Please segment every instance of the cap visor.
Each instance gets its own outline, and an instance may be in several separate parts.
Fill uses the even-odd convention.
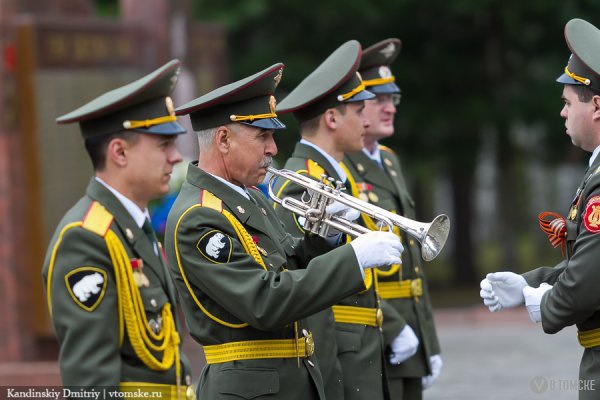
[[[556,79],[556,83],[557,82],[565,84],[578,85],[579,85],[583,84],[573,79],[564,73]]]
[[[394,83],[389,83],[381,85],[369,86],[368,90],[373,93],[378,94],[389,94],[400,93],[401,91],[399,87]]]
[[[358,93],[350,98],[344,101],[344,103],[360,101],[372,99],[376,96],[374,94],[368,90],[362,90],[362,91]]]
[[[287,128],[281,121],[276,118],[265,118],[263,119],[259,119],[252,122],[240,122],[240,123],[252,126],[263,129],[274,130]]]
[[[166,135],[176,135],[186,133],[186,129],[181,125],[177,122],[169,122],[161,124],[152,126],[148,128],[135,129],[135,131],[141,132],[149,134]]]

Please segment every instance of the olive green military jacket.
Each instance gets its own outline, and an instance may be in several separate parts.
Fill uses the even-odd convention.
[[[537,287],[544,281],[554,286],[545,293],[540,304],[543,328],[546,333],[556,333],[564,328],[575,324],[580,332],[590,331],[600,328],[600,274],[598,270],[598,259],[600,255],[600,157],[597,157],[585,175],[577,190],[566,219],[566,259],[554,267],[542,267],[523,274],[530,287]],[[580,369],[580,379],[596,379],[596,387],[600,373],[600,361],[597,356],[598,347],[585,349]],[[592,346],[600,346],[600,342],[596,341]]]
[[[327,307],[345,297],[364,288],[359,265],[352,247],[347,245],[332,249],[322,238],[309,236],[302,240],[295,240],[287,233],[261,192],[250,189],[250,200],[193,164],[188,167],[187,179],[168,217],[165,242],[172,273],[181,296],[184,314],[193,338],[203,345],[208,364],[202,374],[198,389],[199,399],[211,399],[229,396],[250,399],[303,399],[324,398],[322,379],[313,357],[292,357],[266,358],[260,355],[244,359],[234,359],[240,355],[233,349],[233,361],[213,358],[215,345],[230,347],[232,342],[247,343],[254,341],[293,340],[298,333],[301,338],[306,327],[301,324],[296,328],[296,322]]]
[[[388,378],[407,377],[420,377],[430,374],[429,356],[441,353],[435,325],[420,253],[420,245],[417,240],[400,231],[402,242],[405,248],[402,257],[402,266],[394,272],[389,269],[377,270],[380,293],[384,299],[384,303],[397,311],[414,331],[420,342],[419,347],[416,354],[398,366],[386,362]],[[346,155],[343,163],[347,168],[354,182],[359,198],[383,209],[397,213],[411,219],[415,219],[415,204],[408,191],[397,155],[387,147],[379,145],[382,162],[382,168],[362,151]],[[383,290],[383,286],[392,282],[415,280],[421,279],[422,294],[417,297],[388,297]],[[384,319],[383,330],[386,347],[398,334],[404,325],[396,318],[389,318],[386,312],[389,308],[384,308]]]
[[[142,312],[138,314],[141,327],[153,333],[159,334],[168,330],[165,308],[170,308],[176,327],[180,327],[176,311],[176,292],[161,255],[156,256],[152,243],[116,197],[93,177],[85,194],[61,220],[51,240],[42,271],[45,288],[54,326],[60,346],[59,358],[62,381],[65,386],[107,386],[116,387],[123,382],[142,387],[147,383],[176,385],[176,365],[174,360],[169,368],[166,361],[163,370],[151,369],[133,349],[130,337],[134,329],[130,328],[122,312],[127,300],[122,297],[124,292],[117,290],[116,277],[118,266],[113,264],[107,243],[116,244],[106,237],[117,238],[125,252],[122,265],[130,270],[143,264],[142,271],[147,280],[147,285],[139,287],[139,298],[132,289],[132,298],[140,301]],[[191,383],[189,363],[178,344],[181,368],[181,384]],[[149,351],[159,362],[163,360],[165,351]],[[122,277],[119,282],[123,291],[132,281]],[[161,339],[152,341],[154,345],[162,343]],[[137,328],[134,333],[142,334]]]
[[[316,352],[320,366],[329,371],[330,381],[325,383],[330,393],[338,392],[335,379],[339,376],[334,360],[337,345],[337,356],[342,370],[345,399],[380,399],[387,395],[387,389],[383,375],[383,341],[379,327],[360,324],[336,322],[333,326],[331,311],[313,316],[309,321],[314,332]],[[340,179],[332,165],[317,149],[299,142],[283,168],[314,178],[319,178],[323,173],[339,181]],[[349,306],[377,310],[379,306],[376,294],[373,270],[365,270],[365,290],[339,301],[336,306]],[[303,231],[296,215],[284,209],[279,205],[275,205],[275,209],[288,230],[297,236],[303,235]],[[293,183],[286,184],[280,178],[275,185],[275,191],[281,198],[286,197],[301,198],[305,189]],[[335,398],[341,398],[337,393]]]

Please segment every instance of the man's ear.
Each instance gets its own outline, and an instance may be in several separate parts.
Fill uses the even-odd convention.
[[[327,127],[332,130],[333,130],[337,129],[337,125],[338,121],[337,120],[338,116],[337,111],[333,108],[331,108],[326,110],[323,114],[322,118],[325,125]]]
[[[219,126],[216,133],[215,137],[215,141],[220,152],[224,153],[228,153],[231,143],[231,137],[233,133],[227,126]]]
[[[128,159],[128,153],[130,146],[129,142],[122,138],[115,138],[109,141],[107,146],[106,157],[106,162],[111,162],[119,167],[123,167],[127,165]]]
[[[592,103],[594,106],[594,119],[600,119],[600,96],[598,95],[594,95],[592,99]]]

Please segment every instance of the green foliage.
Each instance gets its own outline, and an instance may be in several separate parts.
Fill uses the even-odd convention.
[[[119,0],[93,0],[95,12],[98,16],[104,17],[117,18],[119,15]]]

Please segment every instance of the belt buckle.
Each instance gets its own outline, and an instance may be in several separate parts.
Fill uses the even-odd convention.
[[[384,317],[381,308],[377,308],[376,313],[376,323],[379,328],[382,328],[383,324]]]
[[[421,282],[419,279],[415,279],[410,282],[410,286],[411,294],[413,297],[418,297],[422,295],[422,289]]]
[[[313,355],[314,353],[315,348],[314,341],[312,336],[312,332],[304,330],[303,332],[304,336],[305,344],[305,348],[306,356],[309,357]]]

